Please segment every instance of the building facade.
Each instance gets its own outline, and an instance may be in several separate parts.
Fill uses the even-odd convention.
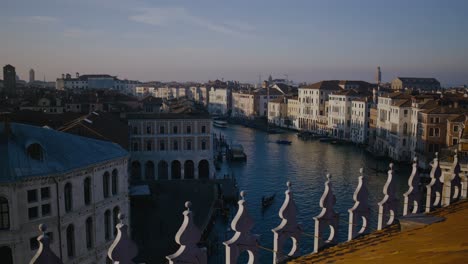
[[[39,224],[47,224],[52,249],[65,264],[92,263],[107,263],[107,250],[116,234],[114,226],[118,223],[117,216],[120,212],[127,214],[129,209],[127,179],[127,167],[128,153],[116,144],[92,139],[84,138],[44,128],[14,123],[0,124],[1,150],[2,157],[0,175],[0,257],[1,263],[27,264],[38,249],[37,228]]]
[[[440,87],[440,83],[437,79],[433,78],[424,78],[404,77],[398,77],[393,80],[392,79],[391,86],[392,90],[400,90],[407,89],[416,90],[429,91],[438,90],[442,87]]]
[[[163,113],[159,114],[129,114],[128,119],[131,160],[130,169],[132,182],[159,180],[208,179],[214,178],[214,174],[215,170],[213,160],[213,143],[211,130],[212,126],[211,118],[206,114],[184,114]]]
[[[251,119],[255,116],[255,96],[253,93],[245,92],[233,92],[232,95],[232,116],[235,117]]]

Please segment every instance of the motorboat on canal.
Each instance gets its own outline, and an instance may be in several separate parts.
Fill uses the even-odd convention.
[[[292,141],[284,140],[277,140],[276,143],[278,144],[291,145],[292,143]]]
[[[271,196],[267,197],[263,196],[262,199],[262,208],[266,208],[270,206],[271,206],[274,201],[274,199],[276,195],[276,193]]]
[[[228,126],[228,125],[227,121],[223,120],[214,120],[213,122],[213,126],[217,127],[218,128],[227,128]]]
[[[239,144],[234,144],[236,145],[231,145],[229,149],[227,149],[227,157],[229,161],[246,161],[247,157],[247,156],[244,152],[243,146]]]

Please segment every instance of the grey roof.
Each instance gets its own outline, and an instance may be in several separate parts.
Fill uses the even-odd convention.
[[[51,175],[63,173],[76,169],[119,158],[123,158],[128,156],[128,152],[115,143],[108,142],[77,136],[45,128],[16,123],[10,123],[10,131],[8,137],[5,128],[5,123],[0,123],[0,182],[9,182],[21,180],[24,178]],[[41,161],[31,158],[26,151],[28,146],[35,143],[40,144],[43,150],[43,160]]]

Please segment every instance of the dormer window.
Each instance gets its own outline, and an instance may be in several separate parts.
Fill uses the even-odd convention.
[[[27,148],[27,153],[30,158],[35,160],[42,161],[44,160],[44,156],[43,149],[41,145],[37,143],[36,143],[29,145]]]

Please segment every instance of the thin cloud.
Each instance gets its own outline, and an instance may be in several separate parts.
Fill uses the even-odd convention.
[[[228,35],[239,36],[245,36],[248,32],[253,30],[253,28],[244,23],[232,21],[228,23],[223,23],[221,24],[215,23],[207,19],[190,14],[187,9],[180,7],[171,7],[169,8],[144,8],[138,9],[139,14],[135,15],[129,17],[129,20],[156,26],[164,26],[179,22],[191,25],[195,25],[208,30]]]

